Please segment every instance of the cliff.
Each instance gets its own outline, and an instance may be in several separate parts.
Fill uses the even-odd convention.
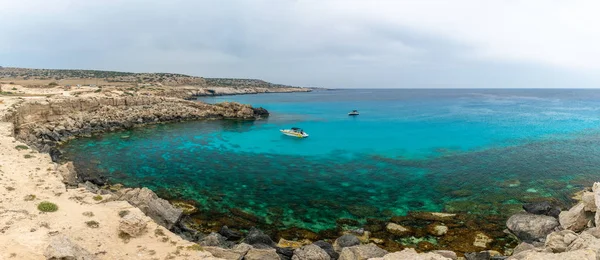
[[[23,102],[13,107],[5,119],[13,123],[15,137],[35,147],[41,151],[48,151],[57,143],[65,141],[77,136],[90,135],[91,133],[131,128],[138,125],[167,122],[206,119],[234,119],[253,120],[269,115],[266,110],[236,103],[207,104],[199,102],[194,102],[173,98],[150,96],[133,96],[129,97],[72,97],[50,98],[40,101],[32,100]]]

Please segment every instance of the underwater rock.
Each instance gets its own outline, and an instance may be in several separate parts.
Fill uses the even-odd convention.
[[[468,260],[489,260],[491,256],[489,252],[485,251],[481,251],[483,252],[477,252],[465,253],[465,258]]]
[[[332,259],[337,259],[339,258],[339,254],[335,251],[333,245],[329,243],[322,240],[320,240],[313,243],[313,244],[319,247],[325,251],[331,258]]]
[[[244,257],[244,260],[280,260],[280,258],[275,249],[261,249],[253,248],[248,251]]]
[[[543,201],[539,202],[535,202],[529,203],[523,205],[523,209],[527,212],[532,214],[543,215],[558,217],[558,216],[560,212],[560,208],[551,204],[549,201]]]
[[[311,244],[311,241],[304,239],[306,240],[297,241],[287,240],[281,237],[276,246],[282,248],[289,248],[296,249],[301,247],[305,245]]]
[[[445,235],[448,231],[448,227],[442,224],[436,223],[435,223],[428,225],[427,228],[426,227],[428,233],[435,236],[441,236]]]
[[[583,203],[579,203],[567,211],[562,211],[559,216],[559,221],[562,228],[571,230],[577,232],[582,231],[587,225],[589,221],[593,219],[594,215],[584,210],[585,205]]]
[[[271,247],[275,246],[275,244],[270,237],[262,232],[262,231],[255,228],[251,228],[248,233],[245,239],[246,243],[254,246],[259,244],[266,245]]]
[[[391,222],[386,225],[386,230],[390,233],[397,236],[403,236],[407,235],[411,233],[411,231],[410,229],[400,225]]]
[[[295,250],[293,255],[292,260],[330,260],[331,258],[329,254],[319,246],[312,244],[301,247]]]
[[[222,226],[220,230],[219,229],[219,234],[223,236],[228,240],[238,240],[242,238],[242,234],[240,232],[233,230],[230,229],[226,226]]]
[[[341,225],[353,226],[354,227],[360,226],[360,225],[359,221],[353,219],[345,218],[341,218],[336,220],[336,224]]]
[[[277,232],[277,237],[281,238],[290,239],[306,239],[312,241],[320,240],[319,239],[319,235],[316,233],[309,230],[304,229],[296,227],[292,227],[287,229],[281,230]]]
[[[545,247],[551,249],[553,253],[558,253],[566,251],[567,247],[576,239],[578,238],[578,235],[574,232],[570,230],[563,230],[561,231],[553,232],[547,236],[545,243]]]
[[[432,212],[410,212],[409,211],[408,216],[412,218],[417,219],[432,221],[447,221],[451,220],[457,216],[457,214],[452,213]]]
[[[198,210],[195,206],[190,203],[182,201],[173,201],[172,204],[175,208],[181,209],[183,214],[188,215],[190,215],[197,212]]]
[[[479,232],[477,232],[474,239],[473,246],[484,248],[487,248],[489,243],[493,242],[493,238],[492,240],[490,237],[483,233]]]
[[[507,220],[506,225],[511,232],[517,236],[520,240],[528,242],[531,241],[539,241],[543,239],[555,229],[559,225],[558,221],[554,218],[549,216],[541,215],[536,215],[528,213],[520,213],[512,216]]]
[[[435,249],[435,245],[427,241],[421,241],[417,243],[417,249],[422,252],[430,251],[434,249]]]
[[[247,220],[255,223],[259,223],[261,221],[259,217],[237,208],[230,208],[229,211],[234,215]]]
[[[347,235],[343,235],[335,240],[333,246],[334,250],[338,252],[342,250],[343,248],[348,247],[355,246],[360,244],[360,240],[355,236],[354,235],[346,234]]]
[[[357,217],[364,217],[362,218],[378,216],[379,209],[373,206],[367,205],[350,205],[346,207],[346,210],[353,215]]]
[[[366,245],[359,245],[348,247],[344,247],[341,251],[339,258],[339,260],[364,260],[372,258],[383,257],[388,253],[387,251],[378,247],[374,244],[371,243]]]

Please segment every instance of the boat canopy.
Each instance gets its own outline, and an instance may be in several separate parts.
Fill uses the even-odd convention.
[[[301,131],[302,129],[297,127],[293,127],[290,129],[297,131]]]

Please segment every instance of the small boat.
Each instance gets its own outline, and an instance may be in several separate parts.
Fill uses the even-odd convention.
[[[355,116],[359,115],[359,112],[357,110],[353,110],[353,111],[347,114],[350,116]]]
[[[280,132],[284,134],[284,135],[301,138],[305,138],[309,136],[307,133],[305,133],[302,129],[295,127],[290,128],[292,129],[281,129]]]

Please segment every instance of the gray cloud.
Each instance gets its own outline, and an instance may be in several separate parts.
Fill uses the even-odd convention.
[[[577,14],[565,13],[562,20],[552,24],[553,13],[568,9],[585,18],[589,14],[577,6],[570,6],[557,2],[545,3],[546,9],[524,15],[530,6],[518,1],[489,1],[490,8],[473,1],[461,0],[449,5],[444,1],[416,1],[304,0],[150,1],[110,1],[32,0],[16,1],[0,0],[0,63],[4,66],[104,69],[112,70],[177,72],[209,77],[239,77],[262,78],[274,82],[309,86],[374,88],[379,87],[597,87],[600,79],[595,73],[600,67],[600,55],[596,50],[597,35],[590,35],[596,28],[582,28],[587,34],[570,32],[570,26],[578,26]],[[576,39],[557,40],[556,33]],[[593,2],[580,1],[581,6],[593,5]],[[547,33],[549,26],[555,26],[554,34]]]

